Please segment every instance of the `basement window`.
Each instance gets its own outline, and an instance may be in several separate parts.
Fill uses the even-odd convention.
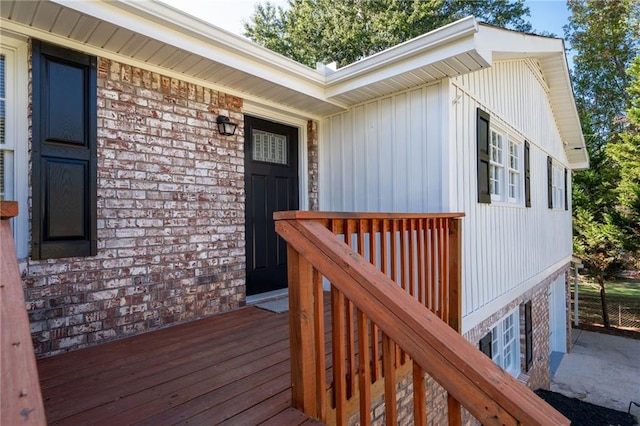
[[[492,359],[498,365],[513,376],[517,377],[521,374],[520,363],[520,337],[519,314],[519,309],[516,309],[500,320],[480,342],[480,350]]]

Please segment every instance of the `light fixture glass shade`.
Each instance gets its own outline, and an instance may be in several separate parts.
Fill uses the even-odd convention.
[[[236,129],[237,125],[231,121],[227,116],[219,115],[217,119],[218,130],[221,135],[230,136],[235,134]]]

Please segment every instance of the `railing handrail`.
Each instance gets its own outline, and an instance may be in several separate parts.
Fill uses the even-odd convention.
[[[466,215],[463,213],[398,213],[376,212],[367,213],[353,212],[308,211],[283,211],[274,213],[274,220],[308,220],[331,219],[389,219],[393,220],[406,219],[427,219],[432,218],[439,219],[460,218]]]
[[[476,418],[484,424],[566,425],[568,420],[539,398],[528,388],[504,371],[436,316],[395,284],[391,279],[337,238],[320,223],[302,212],[277,215],[276,230],[298,254],[304,258],[350,300],[385,333],[393,337],[395,342],[422,368],[438,382]]]
[[[9,201],[0,201],[0,330],[1,374],[2,379],[0,395],[0,424],[44,425],[46,422],[34,352],[30,334],[29,323],[25,305],[24,292],[18,266],[13,236],[9,220],[18,215],[18,203]]]

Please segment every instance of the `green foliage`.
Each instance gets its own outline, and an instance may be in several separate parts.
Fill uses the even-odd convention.
[[[583,259],[593,273],[598,276],[606,276],[615,274],[622,268],[625,258],[623,231],[618,225],[613,217],[608,214],[604,214],[601,220],[595,220],[594,214],[586,209],[577,206],[574,212],[574,251],[577,256]]]
[[[628,106],[628,97],[624,93],[629,84],[629,77],[626,72],[636,54],[640,37],[640,2],[636,0],[568,0],[568,6],[572,14],[568,24],[564,27],[565,37],[574,53],[573,62],[574,66],[573,79],[577,105],[582,121],[589,125],[585,135],[592,151],[601,149],[624,128],[624,113]]]
[[[617,198],[617,211],[623,222],[623,226],[628,238],[628,244],[627,249],[631,251],[637,251],[640,246],[640,56],[637,56],[629,69],[628,74],[632,80],[628,90],[630,107],[627,113],[627,121],[625,130],[620,134],[620,139],[609,144],[606,149],[607,153],[615,160],[617,169],[619,169],[620,177],[619,183],[615,191]],[[639,256],[635,253],[636,262],[640,260]]]
[[[258,3],[249,23],[245,23],[245,36],[268,48],[312,67],[318,62],[328,63],[336,61],[339,66],[344,66],[472,14],[484,22],[521,31],[531,31],[531,25],[523,18],[530,13],[523,0],[512,1],[506,0],[339,0],[289,0],[288,8],[275,7],[268,3]]]
[[[573,77],[575,97],[590,158],[590,169],[576,173],[573,182],[574,234],[574,251],[600,279],[623,265],[637,248],[638,237],[632,228],[630,207],[623,207],[622,194],[632,201],[631,190],[621,192],[621,185],[625,180],[626,168],[621,166],[620,160],[634,155],[628,144],[623,143],[628,136],[620,136],[620,132],[629,126],[625,115],[631,98],[627,90],[632,78],[626,71],[638,53],[640,0],[570,0],[568,4],[571,15],[569,24],[565,28],[565,36],[575,53]]]

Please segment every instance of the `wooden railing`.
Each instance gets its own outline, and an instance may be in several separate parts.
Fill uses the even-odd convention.
[[[9,219],[18,215],[18,206],[16,202],[0,201],[0,335],[1,370],[0,383],[0,425],[42,425],[46,423],[34,352],[30,334],[29,322],[25,305],[24,292],[18,267],[14,241]]]
[[[434,378],[448,393],[448,424],[462,424],[460,403],[483,424],[569,424],[567,420],[460,336],[460,214],[424,215],[318,213],[314,212],[282,212],[275,215],[277,232],[288,244],[291,355],[292,365],[292,398],[294,407],[326,423],[346,424],[349,417],[359,411],[361,425],[371,424],[371,402],[384,393],[386,425],[397,423],[396,378],[397,374],[411,374],[413,380],[414,424],[426,424],[425,372]],[[323,289],[330,285],[330,312],[324,313]]]

